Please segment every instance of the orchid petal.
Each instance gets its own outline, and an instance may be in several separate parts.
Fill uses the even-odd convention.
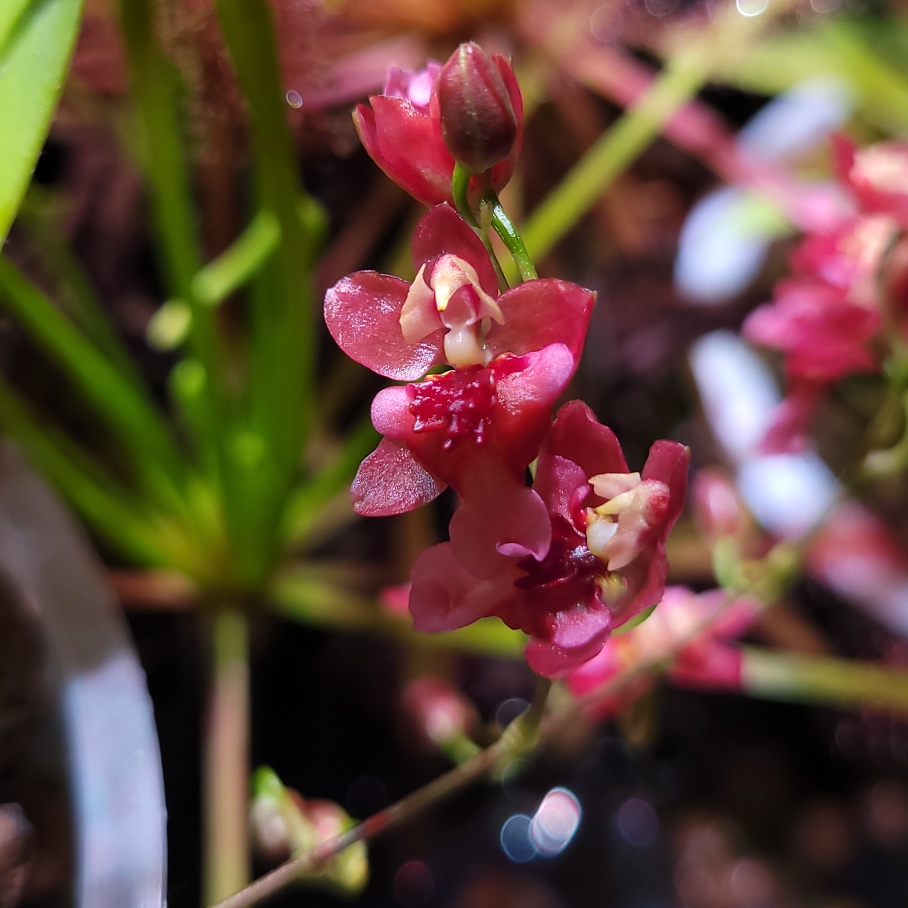
[[[416,631],[440,632],[463,627],[491,614],[499,600],[510,592],[516,570],[501,572],[495,581],[480,581],[461,564],[455,556],[450,543],[442,543],[426,550],[418,557],[411,572],[410,609]]]
[[[569,282],[552,279],[530,280],[506,292],[497,301],[505,320],[502,325],[492,324],[486,340],[493,357],[507,352],[520,355],[554,344],[564,344],[577,362],[581,355],[596,294]]]
[[[427,205],[437,205],[451,197],[451,179],[455,161],[444,144],[437,118],[426,115],[406,100],[378,95],[370,98],[371,107],[359,104],[354,113],[354,121],[362,143],[376,164],[395,182],[420,201]]]
[[[405,381],[418,379],[431,367],[442,361],[442,347],[444,330],[440,328],[415,344],[408,343],[403,336],[400,323],[401,312],[409,291],[409,285],[398,278],[370,271],[348,275],[327,291],[325,299],[325,321],[335,341],[348,356],[379,374],[392,379]]]
[[[407,448],[385,437],[379,444],[375,451],[363,460],[351,486],[351,494],[354,510],[358,515],[371,517],[388,516],[407,512],[433,501],[445,487],[418,463]]]

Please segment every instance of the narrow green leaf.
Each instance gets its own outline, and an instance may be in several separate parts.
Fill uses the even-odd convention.
[[[0,247],[5,238],[21,202],[45,138],[61,92],[78,29],[83,0],[4,0],[0,5]]]
[[[118,336],[111,321],[96,294],[87,275],[70,247],[68,240],[59,226],[64,201],[61,197],[33,183],[28,191],[18,216],[18,224],[25,227],[31,241],[39,251],[42,267],[54,284],[55,298],[71,319],[132,384],[141,389],[142,380],[137,367]]]
[[[179,79],[173,66],[156,42],[156,8],[160,5],[151,0],[119,0],[120,15],[126,47],[133,94],[137,107],[143,165],[150,185],[153,217],[168,296],[185,301],[192,311],[189,339],[190,353],[201,361],[208,377],[207,392],[211,417],[206,423],[219,431],[227,417],[223,376],[223,350],[214,313],[210,307],[199,305],[193,294],[193,279],[202,266],[197,213],[194,207],[191,180],[179,107]],[[204,426],[195,427],[195,434],[206,445],[208,460],[219,455],[218,436],[204,437]]]
[[[304,543],[308,534],[318,523],[321,511],[337,494],[349,486],[361,461],[373,450],[379,439],[378,434],[372,426],[370,419],[366,418],[348,435],[339,451],[331,458],[330,462],[309,481],[291,493],[284,514],[282,536],[290,545]]]
[[[320,238],[309,217],[300,220],[300,199],[305,199],[295,147],[287,121],[287,111],[277,55],[272,13],[267,0],[217,0],[216,5],[222,30],[250,114],[252,137],[254,186],[257,210],[271,210],[280,224],[281,242],[277,252],[256,277],[251,300],[253,336],[250,367],[251,422],[270,444],[275,464],[273,502],[263,501],[263,506],[276,519],[280,512],[279,504],[298,469],[301,447],[314,422],[315,316],[311,288],[313,251]],[[312,214],[312,205],[304,205],[304,214]]]
[[[138,515],[146,508],[140,502],[130,502],[128,494],[117,486],[89,456],[64,435],[51,427],[41,427],[23,400],[4,381],[0,380],[0,426],[23,446],[32,461],[71,502],[94,530],[119,552],[134,561],[147,566],[166,566],[172,564],[158,531]]]
[[[147,476],[176,479],[182,472],[182,463],[166,427],[149,399],[126,380],[119,372],[25,276],[21,274],[9,260],[0,255],[0,299],[32,337],[71,378],[85,397],[117,432],[124,445]]]
[[[199,271],[193,279],[193,291],[199,302],[209,306],[217,305],[247,282],[279,247],[281,233],[280,223],[271,211],[261,210],[232,245],[217,258]]]

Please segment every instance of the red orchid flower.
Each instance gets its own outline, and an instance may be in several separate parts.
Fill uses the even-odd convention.
[[[430,368],[445,362],[457,367],[485,366],[505,352],[518,356],[555,344],[564,344],[576,360],[580,358],[595,294],[572,283],[554,279],[529,280],[498,296],[498,281],[480,238],[448,204],[442,204],[430,210],[417,226],[412,243],[412,258],[417,275],[412,285],[397,277],[366,270],[346,276],[327,292],[324,307],[326,324],[338,345],[350,357],[380,375],[399,381],[412,381],[422,377]]]
[[[344,278],[326,293],[325,320],[337,343],[349,356],[380,374],[398,380],[417,380],[431,367],[447,361],[456,368],[413,385],[386,389],[376,397],[372,410],[373,423],[386,438],[363,463],[353,485],[354,508],[364,516],[382,516],[404,512],[432,500],[449,484],[464,498],[482,470],[511,482],[514,498],[521,498],[524,469],[536,456],[548,428],[551,408],[577,366],[595,297],[593,293],[568,282],[548,279],[528,281],[498,296],[496,277],[481,241],[448,204],[431,209],[417,228],[412,245],[417,278],[413,283],[374,272],[359,272]]]
[[[493,614],[531,636],[526,653],[530,666],[540,675],[555,677],[595,656],[612,630],[660,600],[668,571],[663,542],[683,507],[689,452],[681,444],[665,441],[654,443],[642,474],[629,473],[615,434],[597,422],[586,404],[574,400],[560,409],[540,454],[533,488],[516,495],[511,487],[486,473],[476,477],[477,487],[456,512],[450,527],[451,542],[430,548],[417,559],[411,574],[410,607],[416,630],[444,632]],[[522,540],[535,536],[532,547]]]
[[[431,61],[425,70],[416,73],[390,68],[383,93],[369,98],[369,105],[359,105],[354,112],[354,121],[364,147],[375,162],[391,179],[424,204],[433,205],[452,200],[451,184],[455,160],[443,137],[438,93],[441,65]],[[516,134],[509,154],[485,173],[472,176],[474,187],[499,191],[510,181],[522,141],[523,108],[521,94],[510,64],[505,58],[496,55],[491,61],[504,86],[516,124]],[[462,52],[459,48],[449,62],[455,61]]]

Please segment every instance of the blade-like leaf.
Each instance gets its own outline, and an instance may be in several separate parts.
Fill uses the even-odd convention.
[[[12,312],[31,336],[66,372],[97,411],[119,435],[139,466],[151,475],[175,479],[184,472],[181,459],[167,428],[149,398],[130,383],[111,364],[47,298],[43,293],[15,268],[9,260],[0,255],[0,301],[7,310]]]
[[[0,5],[0,245],[5,238],[23,196],[43,143],[62,88],[78,29],[83,0],[4,0]]]

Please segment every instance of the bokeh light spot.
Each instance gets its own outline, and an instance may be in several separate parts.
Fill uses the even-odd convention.
[[[401,865],[393,879],[393,891],[399,903],[406,908],[421,908],[426,905],[432,893],[434,886],[434,879],[428,867],[422,861],[414,860]]]
[[[500,834],[500,842],[502,849],[508,858],[515,863],[526,863],[533,859],[537,853],[536,848],[530,836],[531,818],[522,814],[516,814],[508,818],[502,826]]]
[[[649,846],[655,841],[659,828],[658,818],[652,806],[642,799],[636,798],[631,798],[622,805],[617,814],[617,824],[618,830],[625,841],[635,847],[644,848]]]
[[[529,833],[530,840],[539,854],[546,856],[554,856],[561,853],[573,838],[579,826],[582,813],[580,802],[574,794],[565,788],[554,788],[545,796],[531,822]]]

